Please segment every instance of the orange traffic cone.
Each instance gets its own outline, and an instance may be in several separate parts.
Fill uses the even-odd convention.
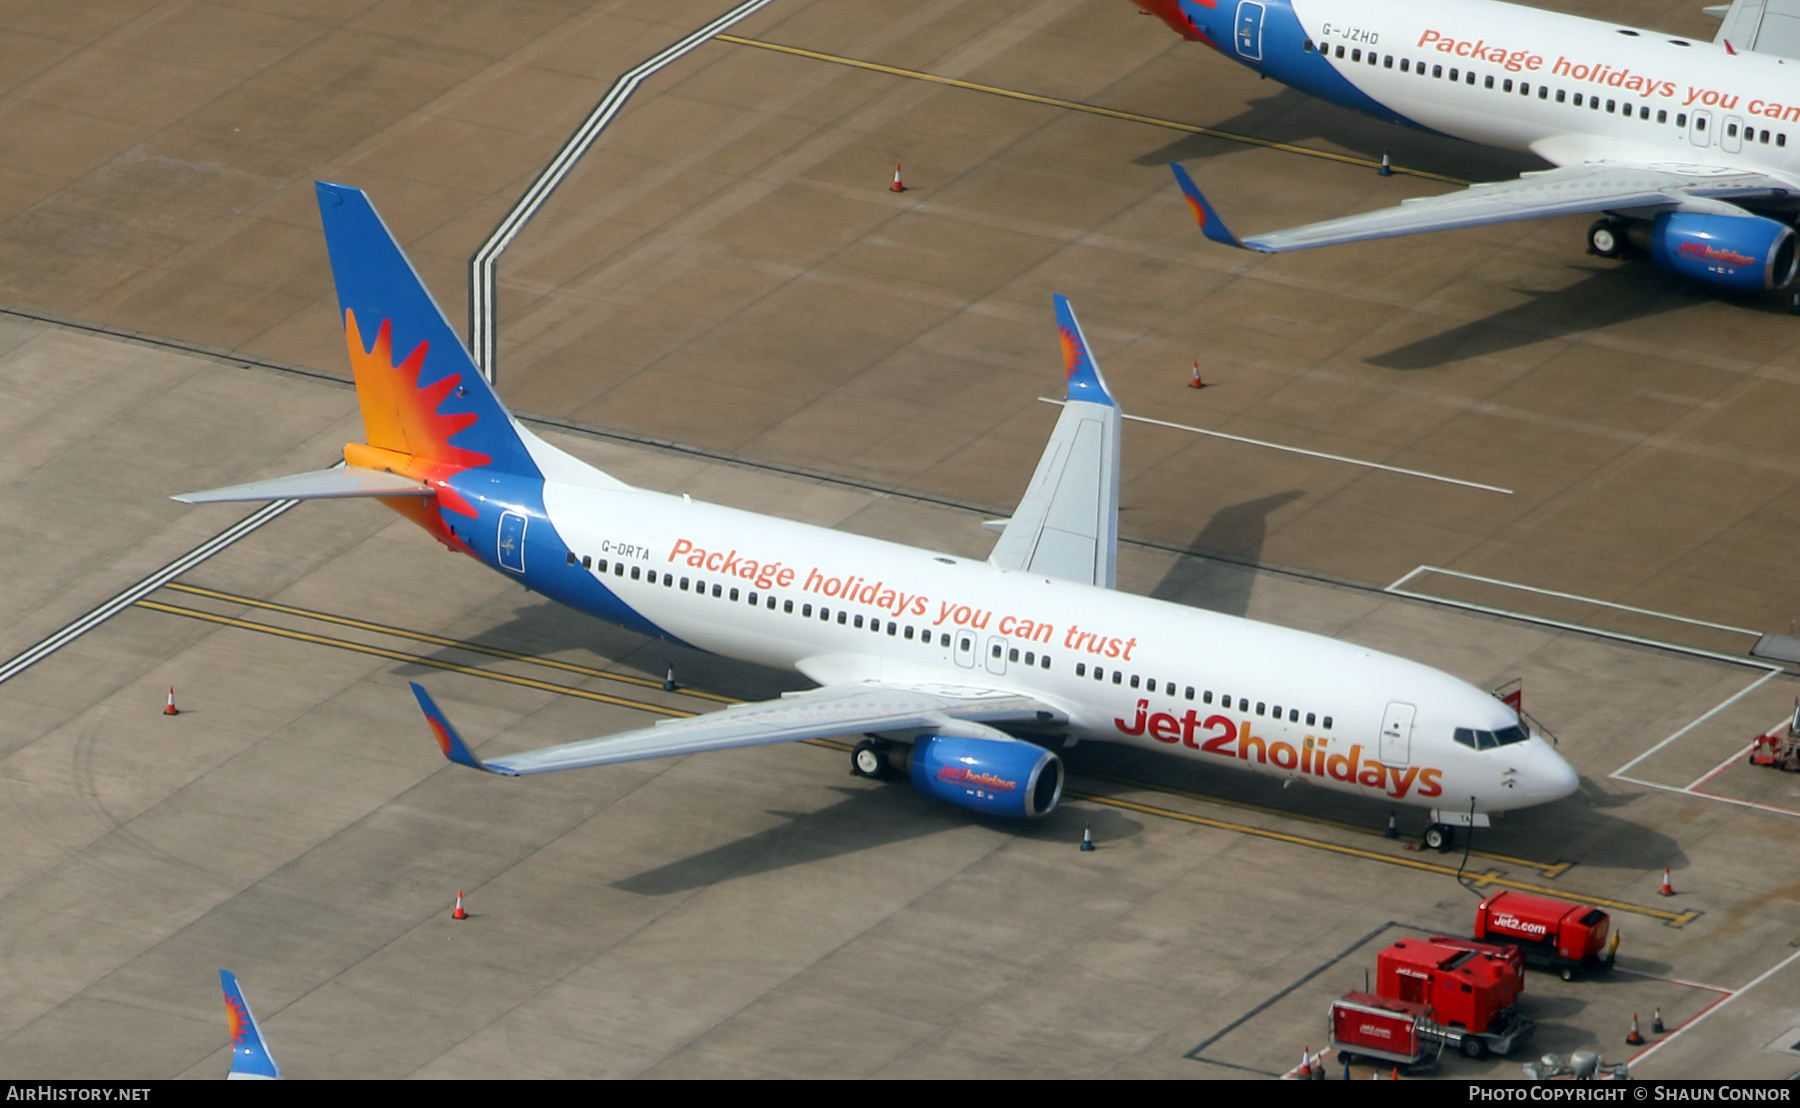
[[[890,191],[898,193],[907,190],[902,180],[901,166],[897,163],[894,175],[893,181],[890,187]]]
[[[1391,1079],[1397,1082],[1400,1078],[1397,1066],[1392,1069]]]
[[[1303,1047],[1302,1060],[1297,1075],[1300,1079],[1309,1079],[1312,1074],[1312,1064],[1311,1059],[1310,1046]]]
[[[1629,1045],[1643,1045],[1646,1041],[1640,1031],[1638,1016],[1634,1011],[1632,1018],[1630,1030],[1624,1041]]]
[[[168,691],[166,705],[163,714],[170,716],[175,716],[180,714],[180,710],[176,707],[174,696],[173,687],[171,686]]]
[[[1667,1032],[1660,1013],[1660,1007],[1656,1007],[1653,1012],[1652,1029],[1653,1033],[1660,1035]]]
[[[459,889],[456,898],[455,906],[452,915],[453,920],[462,920],[467,918],[467,914],[463,906],[463,890]]]
[[[1666,897],[1675,895],[1671,882],[1669,867],[1665,866],[1663,877],[1659,894]]]
[[[1198,366],[1197,359],[1193,363],[1191,379],[1189,383],[1189,387],[1195,389],[1200,389],[1206,387],[1206,383],[1203,380]]]

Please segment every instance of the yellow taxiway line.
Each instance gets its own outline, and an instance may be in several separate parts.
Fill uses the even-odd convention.
[[[418,654],[368,645],[345,639],[324,636],[144,599],[136,602],[136,606],[165,613],[312,644],[328,646],[396,661],[448,671],[639,710],[676,718],[688,718],[699,714],[657,704],[618,697],[570,686],[445,661]]]
[[[1380,162],[1371,159],[1321,150],[1075,101],[936,75],[931,73],[729,34],[714,36],[719,41],[935,84],[1126,121],[1372,169],[1379,168]],[[1457,185],[1470,185],[1468,180],[1392,164],[1391,172]]]
[[[244,596],[227,592],[171,582],[164,588],[235,604],[267,610],[404,639],[515,661],[522,662],[641,687],[661,689],[662,683],[653,679],[618,673],[544,657],[526,654],[412,630]],[[726,704],[739,703],[738,699],[693,689],[681,688],[674,690],[679,694]]]

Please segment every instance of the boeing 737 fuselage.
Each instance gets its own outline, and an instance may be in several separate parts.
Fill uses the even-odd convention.
[[[1494,695],[1421,663],[1330,638],[1114,591],[1118,412],[1066,301],[1056,300],[1069,388],[1064,411],[1027,494],[988,561],[959,557],[627,486],[540,440],[505,412],[362,193],[342,186],[320,185],[320,199],[368,442],[347,445],[344,467],[181,498],[196,501],[353,496],[380,496],[448,547],[549,598],[652,637],[807,676],[821,689],[616,735],[486,760],[476,757],[421,688],[417,695],[447,757],[476,769],[512,775],[828,735],[862,734],[852,766],[865,776],[907,776],[924,792],[979,811],[1024,817],[1048,814],[1061,796],[1063,768],[1050,746],[1083,740],[1121,743],[1399,805],[1433,809],[1434,845],[1448,840],[1446,825],[1569,796],[1577,778],[1558,753]]]
[[[1376,212],[1238,240],[1209,227],[1209,236],[1267,253],[1557,214],[1608,213],[1589,230],[1590,249],[1613,258],[1638,249],[1664,269],[1715,284],[1744,289],[1784,288],[1795,276],[1794,214],[1800,207],[1800,61],[1770,53],[1774,35],[1759,36],[1734,5],[1718,44],[1488,0],[1143,0],[1168,26],[1266,76],[1333,103],[1382,119],[1496,147],[1534,153],[1558,169]],[[1742,44],[1732,45],[1729,35],[1744,27]]]

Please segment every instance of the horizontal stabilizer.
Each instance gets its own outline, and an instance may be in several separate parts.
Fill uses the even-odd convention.
[[[351,466],[341,466],[331,469],[299,474],[174,496],[175,501],[192,504],[243,501],[432,495],[433,489],[419,481],[383,471]]]

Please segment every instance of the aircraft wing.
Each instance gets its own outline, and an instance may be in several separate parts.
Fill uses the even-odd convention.
[[[989,559],[994,565],[1112,588],[1116,583],[1121,417],[1066,298],[1059,294],[1054,299],[1068,388],[1064,407],[1027,490],[1012,518],[1006,521]]]
[[[1800,59],[1800,0],[1734,0],[1732,4],[1705,8],[1706,13],[1721,19],[1721,26],[1713,41],[1737,52],[1755,52],[1790,59]]]
[[[1640,208],[1674,207],[1691,200],[1747,201],[1800,192],[1794,184],[1765,174],[1676,165],[1580,164],[1525,174],[1515,180],[1477,184],[1457,193],[1406,200],[1394,207],[1240,239],[1227,229],[1181,165],[1171,166],[1204,234],[1213,241],[1257,252],[1276,253],[1353,242],[1528,219]]]
[[[650,727],[488,760],[475,757],[425,690],[415,682],[412,688],[446,758],[458,764],[502,775],[514,776],[846,734],[924,729],[957,721],[992,723],[1064,721],[1064,714],[1029,698],[997,690],[968,686],[934,685],[837,685],[785,695],[776,700],[736,705],[694,718],[663,720]]]

